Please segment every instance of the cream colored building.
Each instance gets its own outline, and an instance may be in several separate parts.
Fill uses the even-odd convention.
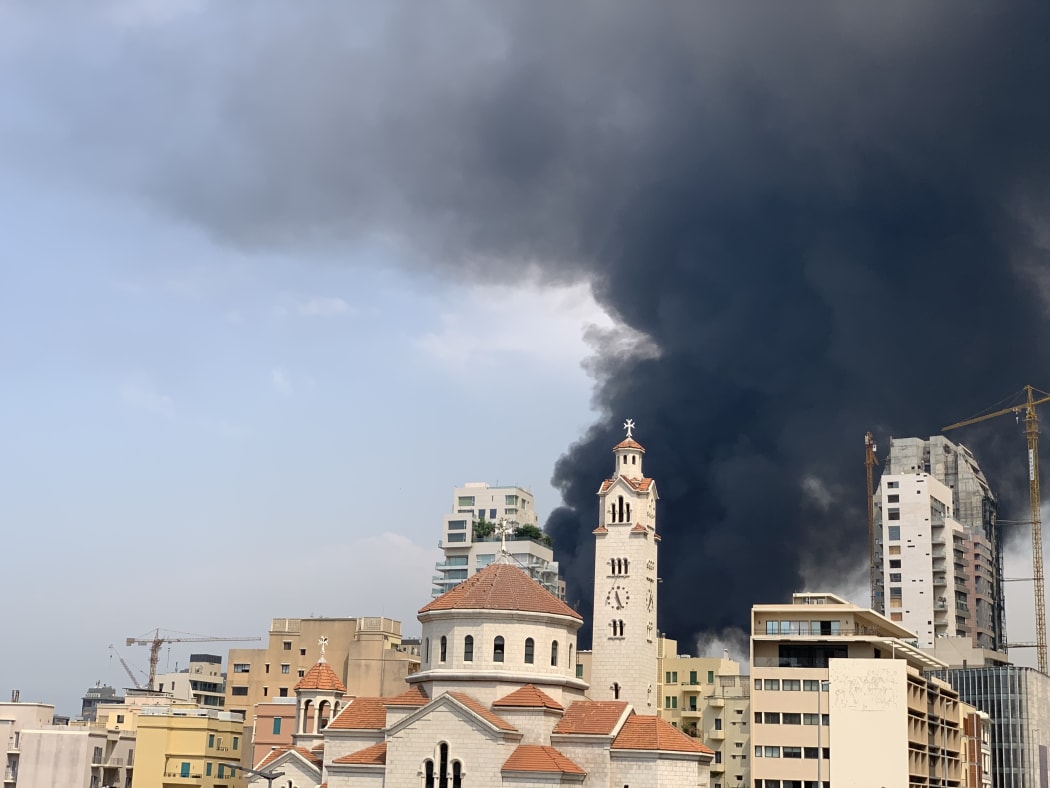
[[[481,534],[475,530],[476,524],[483,521],[491,525],[503,520],[513,526],[540,527],[532,493],[527,489],[516,486],[493,486],[483,482],[473,482],[454,489],[452,511],[444,516],[442,535],[439,545],[445,556],[435,567],[432,595],[436,597],[446,592],[495,560],[500,549],[501,537],[495,533]],[[555,595],[564,598],[564,587],[549,539],[538,539],[527,536],[517,536],[512,533],[507,535],[508,546],[513,562]]]
[[[3,743],[6,756],[3,774],[3,782],[4,788],[14,785],[19,772],[20,762],[22,732],[27,729],[38,729],[53,725],[54,718],[54,705],[13,700],[9,703],[0,703],[0,743]]]
[[[225,690],[225,676],[222,671],[221,656],[208,654],[191,654],[188,666],[185,670],[157,675],[154,685],[158,691],[171,693],[176,699],[194,702],[203,708],[222,708],[224,704]]]
[[[811,785],[881,788],[885,786],[961,785],[963,778],[964,742],[963,721],[968,710],[948,683],[923,676],[923,670],[942,669],[945,665],[912,645],[914,634],[878,613],[855,606],[832,594],[798,593],[788,605],[757,605],[752,608],[751,669],[752,686],[752,775],[754,788],[800,788]]]
[[[358,618],[279,618],[272,621],[266,648],[229,650],[225,702],[225,708],[243,714],[247,726],[251,727],[254,705],[294,696],[293,688],[319,658],[319,639],[327,638],[326,659],[346,686],[349,693],[363,695],[396,694],[406,687],[405,678],[419,668],[419,657],[410,650],[401,650],[401,622],[379,617]]]
[[[130,788],[135,764],[136,738],[133,732],[108,730],[94,725],[67,726],[63,725],[21,731],[19,775],[13,784],[17,788],[100,788],[108,786]]]
[[[132,788],[167,788],[171,786],[191,786],[195,788],[242,788],[246,784],[240,761],[243,749],[251,749],[245,738],[243,720],[238,714],[211,709],[152,706],[139,709],[137,724],[137,754]]]
[[[724,654],[720,657],[697,657],[677,654],[678,642],[661,636],[658,641],[658,694],[659,716],[692,737],[702,740],[715,753],[711,768],[712,788],[750,788],[750,678],[741,672],[741,665]]]

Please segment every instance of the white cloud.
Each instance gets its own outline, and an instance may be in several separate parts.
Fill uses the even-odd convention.
[[[174,401],[171,397],[158,391],[149,381],[137,379],[125,382],[121,387],[119,392],[121,401],[129,406],[170,419],[174,416]]]
[[[585,337],[589,330],[612,331],[615,327],[613,321],[594,300],[587,284],[545,288],[534,287],[480,286],[471,288],[455,300],[455,308],[442,313],[439,327],[417,338],[417,345],[438,362],[459,369],[469,365],[473,368],[488,363],[506,364],[505,354],[518,354],[546,365],[577,365],[592,352]]]
[[[276,367],[271,370],[270,377],[271,384],[276,391],[282,395],[289,396],[293,393],[293,386],[287,371],[280,367]]]

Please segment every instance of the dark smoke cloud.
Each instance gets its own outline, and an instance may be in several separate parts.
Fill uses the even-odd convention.
[[[863,434],[927,435],[1032,381],[1047,388],[1045,211],[1050,173],[1050,18],[1045,7],[935,3],[643,4],[529,2],[514,4],[404,4],[382,12],[347,6],[244,17],[192,35],[213,55],[186,60],[182,27],[125,44],[141,82],[111,93],[97,124],[118,141],[132,138],[144,164],[137,183],[156,203],[239,247],[333,251],[369,235],[396,240],[423,265],[457,277],[465,271],[497,280],[589,281],[600,304],[659,351],[640,355],[601,343],[594,367],[601,420],[558,461],[554,476],[566,504],[548,520],[566,573],[569,597],[589,612],[596,493],[624,417],[634,418],[662,499],[661,628],[686,642],[698,633],[745,625],[752,602],[781,600],[809,578],[836,583],[864,561]],[[981,459],[989,470],[1013,468],[1015,444],[996,436]]]

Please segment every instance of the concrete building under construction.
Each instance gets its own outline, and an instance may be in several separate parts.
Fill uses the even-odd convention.
[[[918,438],[890,439],[890,448],[874,499],[876,572],[873,598],[877,610],[917,633],[921,646],[930,648],[937,637],[969,637],[975,647],[1006,653],[1001,532],[997,520],[997,500],[970,449],[937,435],[926,440]]]

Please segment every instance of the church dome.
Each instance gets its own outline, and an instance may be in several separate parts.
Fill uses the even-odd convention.
[[[522,570],[510,564],[490,564],[446,593],[438,597],[419,610],[419,614],[447,610],[515,611],[567,616],[582,622],[582,616],[535,581]]]

